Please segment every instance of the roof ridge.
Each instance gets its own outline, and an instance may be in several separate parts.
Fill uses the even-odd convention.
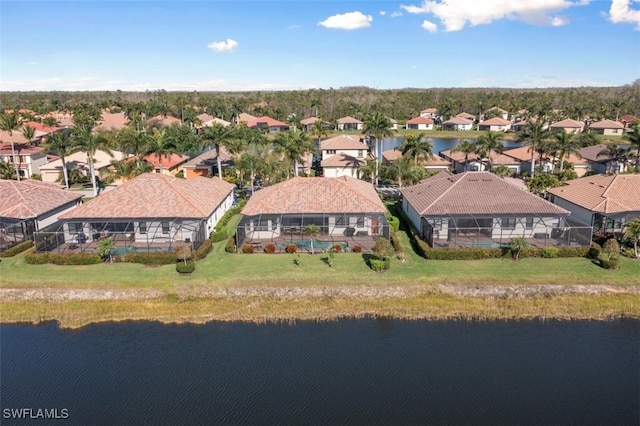
[[[444,191],[439,196],[435,198],[433,202],[423,209],[421,213],[419,214],[422,214],[431,207],[443,197],[469,172],[464,172],[463,174],[459,175],[460,177],[454,181],[453,181],[451,186]],[[450,180],[450,178],[456,176],[454,175],[451,175],[447,176],[443,176],[442,179],[437,179],[433,181],[435,182],[439,181],[443,179]]]
[[[362,192],[356,190],[353,185],[356,181],[360,181],[359,179],[351,178],[347,176],[341,176],[343,184],[344,185],[345,185],[349,188],[350,192],[355,192],[355,194],[361,196],[367,200],[375,204],[375,201],[372,199],[366,194]],[[355,180],[350,180],[353,179]]]

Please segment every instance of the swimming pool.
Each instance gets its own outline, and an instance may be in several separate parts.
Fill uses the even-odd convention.
[[[343,241],[324,241],[314,240],[313,245],[314,251],[319,250],[326,250],[332,247],[338,243],[341,247],[343,252],[349,244]],[[278,243],[277,246],[278,250],[284,251],[287,245],[292,243],[296,245],[299,249],[307,250],[311,249],[311,240],[293,240],[286,243]]]
[[[121,257],[126,255],[128,253],[153,253],[164,252],[169,251],[164,249],[156,247],[152,247],[148,248],[144,247],[136,247],[130,246],[126,247],[122,246],[119,246],[112,250],[112,255]]]

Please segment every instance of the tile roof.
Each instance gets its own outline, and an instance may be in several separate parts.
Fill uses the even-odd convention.
[[[23,219],[37,217],[50,211],[58,208],[66,204],[82,198],[82,194],[61,189],[60,185],[33,180],[24,180],[20,181],[6,180],[0,180],[0,217],[4,217],[16,219]]]
[[[7,143],[12,142],[17,143],[21,143],[25,144],[31,142],[26,139],[22,133],[22,131],[18,129],[13,131],[11,136],[8,131],[0,130],[0,143]]]
[[[601,121],[595,122],[590,125],[590,128],[595,129],[623,129],[624,127],[625,126],[621,123],[611,120],[606,119]]]
[[[585,126],[582,122],[570,119],[565,119],[558,122],[552,124],[548,127],[555,128],[582,128]]]
[[[209,168],[210,166],[217,165],[217,152],[214,147],[209,150],[204,152],[185,163],[183,167],[190,169],[205,168]],[[231,161],[232,157],[223,145],[220,150],[221,156],[221,163],[227,163]]]
[[[550,189],[549,193],[579,206],[595,212],[608,213],[616,213],[632,211],[640,211],[640,174],[627,174],[623,175],[596,175],[584,177],[569,181],[563,186]]]
[[[173,124],[180,124],[183,122],[178,118],[167,115],[157,115],[147,120],[147,124],[150,126],[157,126],[161,127],[165,126],[169,126]]]
[[[491,151],[491,161],[492,165],[516,165],[520,164],[520,160],[518,160],[510,156],[503,154],[496,153],[495,151]],[[457,152],[452,152],[452,150],[446,150],[441,152],[441,156],[447,157],[459,163],[464,164],[465,162],[465,153],[456,151]],[[474,153],[470,153],[468,156],[468,161],[475,161],[480,158]]]
[[[214,116],[204,113],[197,115],[197,117],[200,121],[204,123],[205,122],[210,121],[214,119]]]
[[[444,122],[443,124],[467,125],[472,124],[472,121],[464,118],[456,116]]]
[[[469,172],[453,175],[447,172],[441,172],[429,178],[414,186],[406,187],[400,190],[403,196],[420,215],[432,216],[455,215],[519,215],[536,214],[565,215],[569,212],[531,193],[525,191],[490,172]]]
[[[507,156],[511,157],[524,162],[531,162],[531,148],[528,146],[521,146],[523,147],[514,148],[504,151],[503,154]],[[565,157],[564,161],[567,161],[575,165],[584,165],[589,164],[587,160],[579,157],[572,153],[569,157]],[[535,152],[535,160],[538,161],[539,159],[539,154]],[[549,157],[545,155],[544,160],[549,161]]]
[[[341,134],[328,139],[322,140],[320,143],[320,150],[334,150],[338,149],[355,150],[368,149],[368,147],[365,143],[361,142],[361,137],[357,135],[349,135]]]
[[[189,156],[178,154],[171,154],[168,158],[164,156],[161,157],[162,168],[171,169],[180,165],[184,163],[189,160]],[[144,157],[144,160],[152,164],[153,164],[154,168],[160,168],[160,162],[155,154],[149,154]]]
[[[64,127],[59,127],[53,126],[55,127],[46,126],[42,123],[33,121],[30,121],[25,123],[23,127],[27,126],[27,125],[32,127],[37,131],[35,132],[39,132],[42,134],[47,134],[55,132],[62,129]]]
[[[110,191],[96,197],[73,210],[59,217],[63,219],[130,218],[194,218],[203,219],[208,218],[233,190],[235,186],[216,177],[212,178],[198,177],[188,180],[155,173],[146,173],[135,178]]]
[[[297,177],[265,188],[255,193],[249,200],[241,213],[248,216],[262,214],[300,214],[329,213],[385,213],[386,209],[372,184],[347,176],[337,178],[315,177]]]
[[[247,122],[247,127],[257,127],[261,126],[266,125],[270,127],[288,127],[288,125],[278,120],[272,118],[268,116],[263,116]]]
[[[438,111],[438,109],[436,108],[430,107],[432,108],[427,108],[421,111],[421,113],[437,113]]]
[[[434,154],[433,157],[429,158],[426,162],[421,160],[420,164],[426,166],[437,166],[441,165],[444,166],[448,166],[452,163],[439,156]],[[382,157],[391,163],[396,160],[402,157],[402,151],[395,149],[391,150],[385,151],[382,152]]]
[[[247,113],[240,113],[237,118],[237,121],[240,122],[248,122],[257,119],[257,117]]]
[[[596,145],[584,147],[579,150],[580,155],[582,158],[591,162],[597,162],[606,163],[612,158],[608,155],[600,155],[598,154],[610,146],[606,144],[599,144]],[[619,145],[619,147],[623,147],[623,145]]]
[[[15,153],[15,155],[29,155],[42,152],[43,148],[35,146],[32,146],[26,143],[14,143],[12,151],[12,144],[8,142],[0,143],[0,155],[11,155]]]
[[[407,121],[406,124],[432,124],[434,123],[433,119],[426,117],[418,116]]]
[[[626,123],[632,123],[638,120],[638,118],[632,115],[625,115],[619,118],[620,121]]]
[[[509,112],[497,106],[494,106],[490,108],[486,111],[491,111],[495,110],[499,112],[504,114]]]
[[[511,124],[511,121],[503,119],[504,118],[498,117],[493,117],[493,118],[480,122],[480,126],[503,126]]]
[[[112,160],[121,161],[132,156],[133,155],[117,151],[112,151],[113,157],[109,156],[105,151],[97,150],[94,156],[94,168],[96,171],[104,167],[110,166]],[[65,157],[65,159],[68,169],[81,168],[88,170],[88,161],[86,152],[80,151]],[[57,159],[39,167],[41,171],[62,170],[62,159]]]
[[[127,127],[129,121],[124,112],[119,113],[115,113],[103,112],[101,115],[100,125],[99,123],[96,127],[97,128],[108,130],[113,129],[121,129]]]
[[[363,122],[357,119],[350,116],[344,116],[346,117],[339,118],[337,121],[338,124],[351,124],[349,123],[363,124]]]
[[[319,120],[323,122],[323,124],[331,124],[327,122],[316,117],[309,117],[304,119],[303,119],[299,122],[303,125],[311,125],[315,124]]]
[[[470,120],[475,120],[475,116],[471,114],[464,112],[462,112],[456,115],[456,117],[459,117],[464,118]]]
[[[365,161],[357,158],[353,156],[342,153],[338,153],[327,158],[321,161],[321,167],[325,168],[330,167],[358,167],[366,163]]]

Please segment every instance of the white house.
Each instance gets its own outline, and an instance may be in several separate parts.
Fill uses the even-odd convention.
[[[358,177],[358,168],[365,163],[366,158],[368,158],[368,146],[356,135],[339,135],[320,142],[321,160],[321,166],[325,177],[338,177],[343,176]]]

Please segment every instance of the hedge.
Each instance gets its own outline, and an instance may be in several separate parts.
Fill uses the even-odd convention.
[[[192,258],[196,261],[204,259],[212,250],[213,246],[213,242],[211,239],[207,239],[202,242],[202,243],[197,250],[193,253]],[[176,259],[174,254],[174,260]]]
[[[228,237],[226,230],[222,229],[222,230],[212,232],[210,236],[210,240],[215,243],[223,241],[227,239]]]
[[[177,261],[175,253],[171,252],[166,252],[146,253],[137,252],[133,253],[127,253],[124,257],[124,261],[130,263],[139,263],[147,265],[162,265],[173,264]]]
[[[390,241],[396,253],[402,251],[402,247],[398,236],[396,231],[392,230],[390,234]]]
[[[49,253],[50,263],[57,265],[85,265],[98,264],[102,263],[102,258],[96,253],[86,253],[64,254],[53,254]]]
[[[176,268],[177,272],[182,273],[190,273],[194,272],[195,268],[195,262],[191,261],[190,261],[185,264],[184,262],[180,262],[176,263]]]
[[[33,251],[30,251],[25,254],[25,262],[28,264],[44,264],[51,263],[51,259],[50,258],[49,253],[37,253]]]
[[[246,203],[247,199],[243,199],[237,204],[226,212],[216,225],[214,229],[215,233],[222,231],[226,226],[234,215],[241,213],[240,212]]]
[[[33,247],[33,241],[31,240],[27,240],[12,247],[4,251],[0,252],[0,257],[12,257],[27,250],[32,247]]]
[[[228,253],[234,253],[235,251],[235,234],[232,236],[228,238],[225,248],[225,251]]]

